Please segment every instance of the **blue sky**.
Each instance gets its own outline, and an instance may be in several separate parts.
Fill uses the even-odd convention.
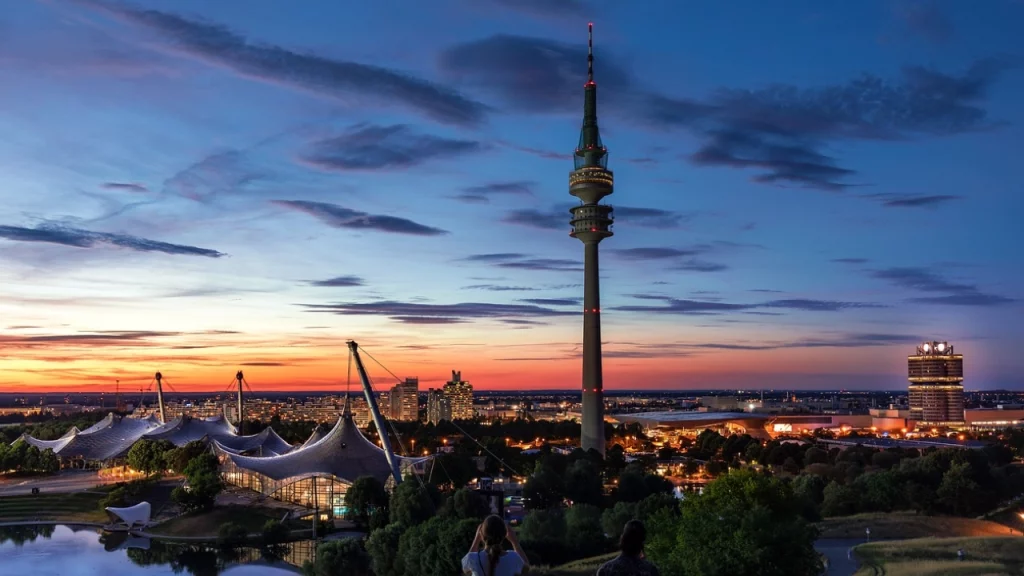
[[[601,245],[606,384],[609,388],[788,387],[902,387],[907,355],[921,338],[949,339],[967,356],[968,387],[1019,387],[1023,259],[1020,252],[1022,97],[1022,2],[692,3],[480,0],[336,2],[132,2],[25,1],[9,7],[0,24],[0,364],[0,387],[107,386],[113,378],[142,382],[156,369],[175,373],[184,387],[216,387],[243,364],[267,387],[334,387],[347,338],[360,340],[391,368],[436,383],[457,367],[481,388],[578,387],[582,246],[568,236],[568,174],[581,120],[587,21],[594,21],[600,122],[615,178],[616,235]]]

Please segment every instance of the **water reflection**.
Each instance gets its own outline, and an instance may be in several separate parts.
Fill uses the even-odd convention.
[[[85,576],[188,574],[199,576],[215,576],[219,574],[238,576],[277,576],[298,573],[304,561],[314,558],[314,542],[303,541],[260,548],[241,548],[225,549],[207,545],[167,543],[129,535],[125,533],[104,533],[92,528],[77,528],[69,526],[0,527],[0,574],[13,574]]]

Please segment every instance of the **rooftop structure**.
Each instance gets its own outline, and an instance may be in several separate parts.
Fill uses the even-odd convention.
[[[473,386],[467,381],[462,380],[461,372],[452,370],[452,380],[446,383],[443,388],[443,393],[449,404],[450,408],[450,413],[449,420],[468,420],[474,418],[473,399]]]
[[[142,419],[125,417],[110,413],[101,421],[85,430],[80,431],[73,427],[58,440],[39,440],[27,434],[22,435],[16,442],[22,440],[42,450],[51,449],[61,460],[65,467],[95,467],[125,457],[134,443],[141,439],[170,441],[177,446],[182,446],[193,440],[215,440],[234,452],[255,452],[267,455],[289,452],[294,448],[269,428],[255,435],[238,436],[233,426],[221,417],[205,419],[182,417],[161,425],[154,414]]]
[[[956,427],[964,425],[963,360],[963,355],[955,354],[953,346],[945,342],[926,342],[917,348],[916,354],[908,355],[908,367],[910,418],[922,426],[949,427]]]
[[[584,116],[578,144],[574,154],[574,168],[569,177],[569,193],[579,199],[580,204],[571,208],[571,236],[583,242],[585,248],[584,279],[584,318],[582,384],[582,430],[581,445],[584,450],[595,450],[605,455],[603,389],[599,281],[599,243],[605,238],[612,236],[612,207],[600,203],[603,198],[613,193],[613,173],[607,169],[608,159],[607,150],[601,140],[597,120],[597,89],[593,73],[593,60],[592,23],[588,28],[588,73],[585,88]]]
[[[340,515],[344,513],[344,497],[349,486],[359,477],[372,476],[386,485],[393,483],[392,469],[384,450],[367,439],[356,426],[350,412],[346,412],[331,430],[318,439],[312,438],[300,448],[283,455],[266,457],[246,456],[236,454],[215,441],[213,445],[221,464],[222,475],[228,483],[250,489],[279,500],[327,510],[329,514]],[[396,457],[403,470],[427,459]]]
[[[158,428],[160,424],[154,416],[141,419],[129,418],[110,413],[101,421],[82,431],[73,428],[59,439],[50,441],[37,439],[25,433],[16,441],[24,441],[42,450],[51,449],[62,461],[65,465],[84,466],[91,463],[104,462],[124,457],[135,442],[148,432]]]

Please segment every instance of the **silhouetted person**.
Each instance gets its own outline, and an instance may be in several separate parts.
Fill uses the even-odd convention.
[[[526,573],[529,568],[525,553],[522,549],[515,535],[502,518],[496,515],[490,515],[479,526],[469,552],[462,558],[462,567],[465,574],[473,576],[518,576]],[[507,539],[514,550],[506,553],[503,549],[503,543]]]
[[[597,572],[597,576],[660,576],[656,566],[644,558],[643,548],[646,536],[646,531],[642,522],[638,520],[631,520],[625,524],[620,540],[620,552],[619,556],[601,566]]]

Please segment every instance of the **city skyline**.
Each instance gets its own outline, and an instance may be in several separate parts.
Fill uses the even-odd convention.
[[[0,391],[103,389],[145,386],[159,370],[178,391],[224,389],[241,368],[255,390],[344,390],[348,339],[355,339],[399,377],[418,377],[423,389],[443,384],[453,369],[463,371],[476,390],[579,389],[583,268],[579,242],[569,239],[567,184],[578,136],[587,58],[586,23],[595,23],[595,77],[601,87],[600,123],[617,179],[615,241],[605,247],[601,265],[605,389],[807,388],[898,389],[906,386],[906,356],[922,341],[949,340],[964,357],[965,388],[1022,388],[1020,304],[1024,259],[1016,248],[1024,168],[1014,161],[1021,137],[1024,45],[1012,23],[1024,19],[1024,5],[1007,1],[973,8],[951,2],[865,2],[847,6],[743,4],[743,10],[652,1],[632,10],[604,3],[495,0],[404,4],[400,21],[386,5],[335,6],[287,12],[271,2],[222,4],[80,1],[20,3],[7,12],[11,25],[0,52],[2,123],[0,201]],[[381,390],[395,381],[371,361],[367,366]]]

